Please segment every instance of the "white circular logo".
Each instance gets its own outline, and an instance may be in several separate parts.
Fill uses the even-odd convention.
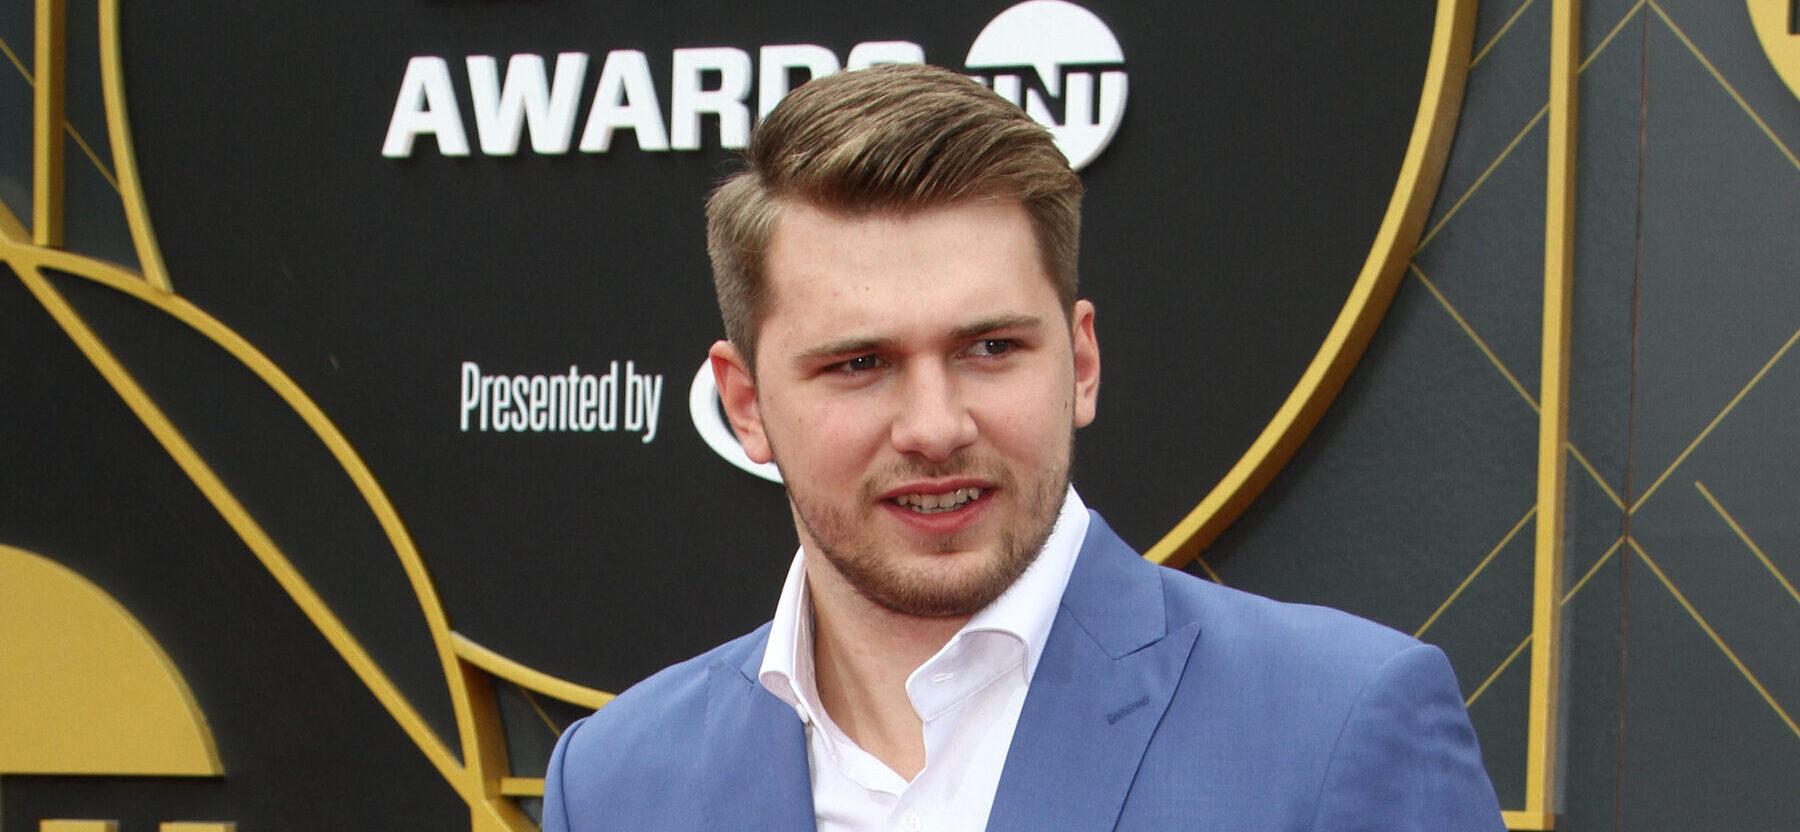
[[[727,423],[722,411],[718,392],[710,361],[702,362],[690,385],[688,405],[690,416],[703,441],[718,455],[746,472],[778,484],[782,482],[779,470],[773,463],[758,463],[750,459]]]
[[[1116,133],[1125,109],[1127,82],[1122,48],[1109,28],[1094,13],[1064,0],[1029,0],[1003,11],[984,28],[971,46],[964,65],[1002,96],[1014,102],[1050,131],[1072,167],[1079,170],[1098,156]]]

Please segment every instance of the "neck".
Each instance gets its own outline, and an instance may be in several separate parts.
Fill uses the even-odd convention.
[[[908,697],[904,683],[912,672],[935,654],[965,624],[969,617],[923,618],[900,614],[873,604],[849,587],[834,570],[807,558],[808,591],[813,613],[815,681],[823,709],[849,738],[909,782],[924,767],[925,757],[922,724]]]

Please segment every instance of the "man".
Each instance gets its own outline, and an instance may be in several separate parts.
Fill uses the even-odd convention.
[[[955,73],[922,67],[885,67],[813,80],[788,97],[755,130],[747,166],[709,199],[709,248],[727,336],[710,353],[724,408],[749,457],[781,468],[800,545],[771,624],[645,681],[563,735],[546,776],[545,829],[949,830],[1206,829],[1279,830],[1499,830],[1498,809],[1449,665],[1437,649],[1343,613],[1249,597],[1143,561],[1068,487],[1072,433],[1095,418],[1100,369],[1093,305],[1075,296],[1080,183],[1045,131],[1014,106]]]

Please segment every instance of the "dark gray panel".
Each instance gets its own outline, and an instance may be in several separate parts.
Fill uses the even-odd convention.
[[[1641,832],[1705,829],[1791,829],[1793,818],[1800,817],[1800,789],[1793,788],[1795,771],[1800,771],[1800,741],[1640,559],[1629,566],[1630,642],[1626,667],[1622,804],[1624,829]],[[1660,564],[1668,551],[1659,549],[1649,552]]]
[[[1800,600],[1792,592],[1792,581],[1800,575],[1800,512],[1795,512],[1795,474],[1800,467],[1800,357],[1778,363],[1762,381],[1635,515],[1632,521],[1633,534],[1777,702],[1800,708],[1800,662],[1795,662],[1795,645],[1800,643]],[[1767,565],[1730,525],[1733,519],[1770,561]]]
[[[1637,203],[1644,16],[1635,16],[1582,74],[1579,97],[1575,234],[1574,310],[1572,323],[1569,439],[1616,495],[1625,492],[1627,420],[1630,410],[1635,271],[1637,267]],[[1576,461],[1570,461],[1570,477],[1593,476]],[[1586,23],[1593,26],[1595,14],[1587,13]]]
[[[1623,512],[1595,480],[1571,464],[1567,490],[1564,563],[1563,670],[1560,686],[1562,725],[1559,774],[1563,816],[1559,827],[1580,831],[1614,829],[1615,799],[1618,787],[1620,705],[1624,618],[1623,570],[1627,555],[1622,547]]]
[[[1527,751],[1527,728],[1529,719],[1530,657],[1529,648],[1504,669],[1469,707],[1469,715],[1480,739],[1484,762],[1501,806],[1505,809],[1516,809],[1524,805]],[[1470,695],[1485,680],[1485,676],[1478,679],[1459,678]]]
[[[1621,38],[1633,41],[1638,39],[1636,27],[1641,25],[1646,6],[1638,0],[1584,0],[1580,3],[1581,53],[1584,62],[1592,60],[1596,52],[1609,37],[1616,42]]]
[[[1490,368],[1488,362],[1416,279],[1403,283],[1387,317],[1361,364],[1311,438],[1263,496],[1205,555],[1232,585],[1280,598],[1345,608],[1407,631],[1416,629],[1533,504],[1532,460],[1537,417]]]
[[[1744,3],[1723,3],[1710,0],[1658,0],[1659,7],[1744,100],[1748,106],[1792,152],[1800,153],[1800,103],[1795,93],[1780,80],[1757,38]],[[1659,27],[1667,28],[1660,14],[1655,20]],[[1684,44],[1682,51],[1689,54]]]
[[[1543,215],[1547,126],[1540,122],[1527,136],[1415,260],[1419,267],[1534,400],[1538,398],[1541,355],[1540,327],[1543,291]],[[1501,372],[1491,366],[1481,371],[1505,385]]]
[[[1547,102],[1549,3],[1541,1],[1532,3],[1498,41],[1494,41],[1481,62],[1469,71],[1457,133],[1440,188],[1426,228],[1434,228],[1532,119]],[[1477,40],[1474,51],[1489,46],[1489,41]]]
[[[1474,693],[1495,669],[1503,664],[1521,639],[1531,632],[1532,592],[1535,522],[1526,522],[1420,638],[1454,649],[1450,657],[1465,697]]]
[[[1659,22],[1651,27],[1650,94],[1644,204],[1634,452],[1638,479],[1646,484],[1657,478],[1795,332],[1800,299],[1794,264],[1800,262],[1800,235],[1794,235],[1795,193],[1800,174],[1671,32]]]

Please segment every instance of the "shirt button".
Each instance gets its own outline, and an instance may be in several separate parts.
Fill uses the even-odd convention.
[[[924,825],[922,818],[915,812],[909,811],[902,816],[900,828],[904,832],[922,832]]]

